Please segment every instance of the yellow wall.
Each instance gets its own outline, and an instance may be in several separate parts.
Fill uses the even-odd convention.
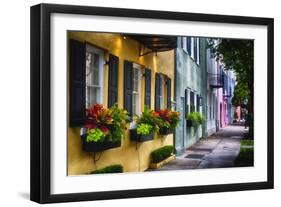
[[[137,145],[138,150],[136,150],[136,142],[130,141],[129,135],[129,131],[126,132],[126,136],[122,141],[121,147],[103,151],[99,161],[94,165],[93,157],[90,153],[82,151],[81,145],[82,143],[79,133],[80,133],[80,128],[72,128],[68,127],[68,175],[84,174],[103,167],[114,164],[121,164],[124,168],[124,172],[132,172],[143,171],[148,168],[150,161],[150,155],[151,151],[165,145],[173,145],[173,135],[169,135],[164,137],[159,137],[155,134],[154,140],[144,142]],[[171,84],[172,98],[174,93],[174,51],[161,52],[156,55],[154,53],[139,57],[139,43],[136,41],[128,37],[124,38],[120,34],[104,33],[82,32],[68,32],[69,38],[89,43],[101,48],[105,50],[105,59],[108,60],[109,52],[119,58],[118,91],[118,104],[120,108],[123,108],[123,69],[124,60],[132,61],[143,66],[152,69],[151,96],[151,108],[154,109],[155,93],[155,73],[158,72],[165,74],[171,79]],[[104,105],[107,106],[108,76],[108,66],[105,64],[104,73]],[[141,108],[144,109],[144,78],[142,78],[142,94],[141,96],[142,104]],[[97,157],[100,155],[97,152]]]

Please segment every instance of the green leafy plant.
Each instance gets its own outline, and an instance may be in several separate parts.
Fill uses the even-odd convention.
[[[96,170],[90,173],[91,174],[97,174],[112,173],[122,173],[123,171],[123,166],[121,165],[112,165],[108,166],[104,168]]]
[[[204,116],[202,114],[198,112],[191,112],[187,115],[187,119],[191,121],[192,121],[192,125],[193,127],[197,127],[202,124],[203,124],[203,123],[205,120]]]
[[[140,135],[148,135],[152,132],[153,128],[150,124],[146,124],[142,123],[138,125],[137,130],[137,134]]]
[[[199,124],[203,124],[205,120],[205,118],[201,113],[197,112],[197,118],[199,122]]]
[[[130,121],[129,118],[127,111],[123,109],[118,108],[117,104],[114,104],[110,109],[111,112],[111,116],[113,120],[109,136],[110,141],[111,140],[121,140],[123,137],[124,139],[125,131],[127,129],[127,125],[129,122]]]
[[[96,142],[104,140],[105,136],[106,136],[101,129],[97,128],[93,129],[89,129],[87,130],[87,134],[88,134],[86,138],[86,142]]]
[[[174,151],[174,147],[171,145],[167,145],[163,147],[162,147],[151,152],[151,155],[152,163],[158,163],[162,161],[172,155]]]
[[[157,118],[154,114],[153,110],[152,110],[147,107],[145,107],[143,112],[141,116],[139,117],[137,117],[137,134],[143,135],[147,135],[151,133],[155,132],[159,130],[159,126],[157,124]]]

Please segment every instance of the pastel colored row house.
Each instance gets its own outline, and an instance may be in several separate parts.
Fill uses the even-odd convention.
[[[235,75],[231,70],[226,70],[221,62],[218,60],[214,54],[212,54],[210,48],[208,48],[206,57],[207,59],[208,87],[207,89],[208,93],[207,102],[207,115],[206,113],[208,135],[210,135],[217,131],[222,127],[224,127],[233,122],[234,108],[231,101],[233,97],[236,82]],[[219,40],[215,40],[215,44],[219,44]]]
[[[174,141],[174,135],[170,134],[164,137],[159,137],[156,133],[153,140],[139,143],[130,140],[129,130],[135,125],[133,117],[142,113],[145,106],[155,109],[160,109],[171,108],[174,102],[175,64],[175,59],[176,37],[140,35],[128,35],[108,33],[82,32],[70,31],[68,34],[69,67],[68,65],[69,84],[69,93],[68,142],[68,175],[86,174],[96,169],[115,164],[121,164],[126,172],[144,171],[149,167],[151,151],[165,145],[173,145]],[[126,109],[132,118],[125,137],[122,141],[121,146],[103,151],[94,162],[92,154],[82,150],[81,145],[80,130],[85,119],[85,109],[96,103],[99,103],[105,106],[109,107],[116,103],[118,107]]]
[[[187,115],[191,112],[195,111],[200,113],[206,116],[207,79],[206,66],[206,56],[207,38],[192,37],[188,36],[186,37],[178,37],[178,46],[176,51],[175,86],[176,108],[181,114],[181,120],[179,125],[176,130],[175,135],[175,145],[176,151],[178,155],[184,153],[185,149],[189,147],[195,143],[201,138],[206,135],[206,122],[205,122],[197,128],[191,127],[187,127]]]

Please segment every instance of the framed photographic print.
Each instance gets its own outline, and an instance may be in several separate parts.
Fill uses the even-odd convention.
[[[43,4],[31,6],[31,200],[42,203],[94,200],[201,193],[261,189],[273,189],[273,18],[231,16],[112,8]]]

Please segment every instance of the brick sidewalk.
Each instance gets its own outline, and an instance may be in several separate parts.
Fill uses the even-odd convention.
[[[153,171],[191,169],[217,168],[234,167],[234,162],[239,153],[240,149],[240,140],[247,131],[243,126],[237,126],[231,125],[221,129],[219,132],[218,132],[208,138],[202,139],[192,146],[186,150],[184,154],[178,157],[174,160],[168,163],[159,169]]]

